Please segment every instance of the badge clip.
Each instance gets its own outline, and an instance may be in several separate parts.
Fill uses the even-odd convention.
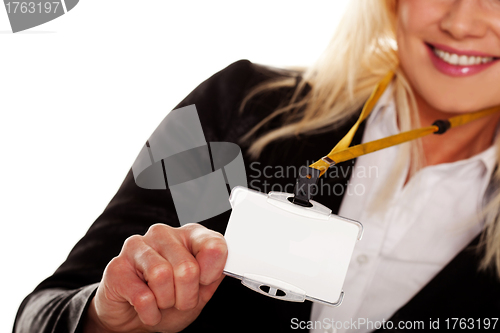
[[[297,205],[305,207],[310,207],[314,206],[309,202],[317,191],[317,184],[320,174],[320,170],[313,168],[309,166],[301,166],[299,169],[299,175],[296,181],[293,193],[295,193],[293,197],[288,198],[289,201]]]

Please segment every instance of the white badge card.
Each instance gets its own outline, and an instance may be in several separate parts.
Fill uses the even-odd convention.
[[[301,302],[308,300],[334,306],[339,306],[343,298],[342,287],[356,241],[362,238],[363,226],[358,222],[332,214],[330,209],[310,199],[311,207],[302,207],[287,200],[294,194],[277,192],[263,193],[239,186],[235,186],[229,198],[232,209],[225,236],[228,248],[228,257],[224,270],[225,274],[242,280],[243,285],[267,296],[289,301]]]

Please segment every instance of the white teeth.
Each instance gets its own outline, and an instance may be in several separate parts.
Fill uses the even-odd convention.
[[[459,56],[458,54],[451,54],[445,51],[435,48],[434,49],[434,53],[440,58],[444,61],[450,64],[463,66],[470,65],[477,65],[483,63],[487,63],[492,61],[495,59],[492,57],[469,56],[463,55]]]
[[[449,63],[453,65],[458,65],[459,58],[457,54],[452,54],[449,59]]]

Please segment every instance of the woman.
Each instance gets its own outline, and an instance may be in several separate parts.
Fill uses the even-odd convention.
[[[22,304],[16,319],[15,332],[133,332],[210,331],[266,331],[309,330],[317,332],[354,330],[365,331],[405,328],[441,328],[453,325],[452,317],[465,320],[468,328],[491,328],[500,310],[500,229],[498,219],[500,200],[495,139],[500,112],[446,132],[358,158],[356,167],[377,166],[379,174],[367,179],[347,168],[334,176],[321,178],[320,182],[329,186],[361,184],[367,191],[353,195],[343,192],[319,193],[314,199],[342,215],[361,220],[365,227],[365,236],[356,248],[345,282],[346,299],[341,307],[332,309],[309,303],[290,303],[268,298],[242,287],[236,279],[223,278],[222,271],[228,253],[223,234],[229,216],[227,212],[198,224],[189,224],[179,228],[170,191],[150,191],[137,188],[130,173],[109,205],[53,276],[44,281]],[[359,0],[353,2],[327,52],[313,67],[302,73],[268,68],[245,61],[236,62],[200,85],[178,107],[196,104],[207,141],[230,141],[239,143],[243,150],[247,169],[284,166],[298,167],[325,155],[349,130],[376,84],[390,71],[395,71],[395,78],[353,140],[354,144],[429,125],[436,120],[500,105],[500,97],[496,83],[500,73],[500,2],[493,0]],[[266,180],[283,188],[296,180],[292,176]],[[479,253],[464,248],[482,243]],[[484,200],[483,215],[478,216],[478,204]],[[262,172],[248,177],[265,181]],[[376,325],[389,319],[392,325]],[[336,168],[353,165],[350,160]]]

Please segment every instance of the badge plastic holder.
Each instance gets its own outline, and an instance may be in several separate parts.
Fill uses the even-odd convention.
[[[228,250],[228,256],[224,271],[226,275],[240,279],[245,286],[264,295],[283,300],[297,302],[308,300],[336,307],[341,304],[344,294],[342,287],[356,241],[362,238],[363,228],[361,223],[332,214],[330,209],[312,200],[308,200],[308,206],[294,203],[295,194],[278,192],[263,193],[239,186],[232,189],[229,199],[232,211],[225,234]]]

